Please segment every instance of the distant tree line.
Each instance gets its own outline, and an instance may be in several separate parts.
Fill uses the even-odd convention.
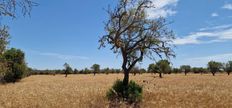
[[[232,71],[232,61],[228,61],[227,63],[223,63],[212,61],[209,62],[206,68],[204,67],[192,67],[189,65],[183,65],[178,68],[174,67],[172,67],[170,62],[167,60],[161,60],[156,63],[153,63],[149,65],[147,69],[141,68],[140,68],[136,66],[131,70],[131,74],[135,75],[139,74],[150,73],[159,74],[159,77],[162,78],[164,74],[178,74],[182,73],[186,75],[190,73],[197,74],[207,74],[212,73],[212,75],[214,75],[218,72],[219,73],[224,73],[226,72],[229,76]],[[98,74],[116,74],[123,73],[123,70],[119,69],[107,68],[100,69],[100,65],[98,64],[94,64],[89,68],[82,69],[80,70],[76,69],[72,69],[70,65],[66,63],[64,65],[64,69],[48,70],[41,70],[33,69],[29,68],[30,73],[28,74],[33,75],[50,75],[63,74],[66,76],[69,74],[93,74],[94,76]]]
[[[208,62],[207,67],[208,68],[200,67],[192,67],[189,65],[183,65],[178,68],[173,68],[170,66],[170,62],[167,60],[161,60],[156,63],[150,64],[147,70],[149,74],[150,73],[159,73],[159,77],[162,78],[162,74],[180,73],[184,73],[186,75],[191,72],[191,73],[200,74],[212,73],[212,74],[214,77],[216,73],[224,73],[226,72],[229,76],[232,71],[232,61],[227,61],[229,62],[224,63],[213,61]]]

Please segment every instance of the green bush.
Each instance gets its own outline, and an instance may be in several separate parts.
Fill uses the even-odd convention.
[[[25,61],[25,57],[24,53],[20,50],[18,49],[12,48],[3,53],[4,62],[6,63],[6,65],[7,68],[3,74],[3,82],[14,82],[18,81],[24,77],[28,76],[30,74],[28,73],[27,72],[27,67]]]
[[[142,97],[142,87],[134,82],[135,81],[130,81],[128,85],[129,86],[124,86],[123,83],[123,81],[119,80],[117,80],[109,91],[107,92],[107,96],[108,100],[113,101],[117,100],[122,101],[126,101],[130,103],[133,103],[141,101]]]

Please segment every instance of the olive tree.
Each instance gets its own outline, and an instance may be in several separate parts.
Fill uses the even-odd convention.
[[[220,71],[220,70],[222,67],[222,63],[214,61],[210,61],[209,63],[208,61],[208,67],[209,71],[213,74],[214,77],[215,75],[215,73],[219,71]]]
[[[186,76],[188,72],[189,73],[191,70],[191,66],[189,65],[182,65],[181,67],[180,65],[180,70],[185,73]]]
[[[173,32],[167,28],[167,24],[164,18],[152,19],[148,17],[147,10],[154,7],[152,4],[152,0],[119,0],[119,2],[114,9],[109,8],[107,11],[109,16],[109,20],[105,24],[105,30],[107,34],[101,37],[99,41],[100,43],[100,47],[104,47],[109,44],[114,53],[122,55],[122,67],[124,74],[123,85],[127,86],[129,82],[129,74],[131,70],[138,62],[142,62],[145,56],[154,60],[157,56],[161,58],[164,56],[168,58],[174,55],[172,42],[174,38]]]
[[[228,61],[225,65],[225,71],[226,71],[229,76],[232,71],[232,61]]]
[[[64,73],[65,71],[65,77],[69,76],[67,75],[71,73],[72,73],[73,70],[72,70],[71,66],[67,63],[66,62],[63,66],[65,67]]]
[[[158,68],[159,77],[162,78],[162,76],[163,78],[162,73],[165,73],[163,74],[171,72],[171,68],[170,63],[168,60],[161,60],[156,63],[156,64]]]
[[[159,69],[157,65],[153,63],[151,64],[149,64],[148,71],[148,72],[153,73],[158,73],[159,71],[158,72]]]
[[[90,68],[93,70],[94,75],[95,77],[95,74],[100,72],[100,65],[98,64],[92,64],[94,65]]]

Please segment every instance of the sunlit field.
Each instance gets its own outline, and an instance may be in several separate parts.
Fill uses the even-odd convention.
[[[17,83],[13,84],[0,85],[0,108],[68,108],[100,108],[109,107],[109,103],[105,96],[106,92],[111,86],[116,79],[122,79],[124,75],[120,74],[111,74],[107,75],[103,74],[99,74],[95,76],[91,75],[70,75],[66,78],[62,75],[51,76],[51,75],[44,76],[42,75],[32,76],[28,77]],[[171,108],[200,108],[232,108],[232,76],[228,76],[225,74],[216,74],[216,76],[212,76],[211,74],[203,75],[197,74],[195,75],[193,74],[185,76],[182,74],[165,75],[161,80],[158,75],[150,74],[141,74],[143,75],[130,76],[130,78],[134,80],[144,87],[143,101],[139,104],[141,108],[153,108],[158,107]],[[121,105],[121,107],[125,107],[127,105]]]

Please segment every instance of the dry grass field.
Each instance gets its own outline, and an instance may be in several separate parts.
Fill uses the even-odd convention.
[[[113,75],[96,75],[95,77],[92,75],[71,75],[66,78],[62,75],[50,76],[44,76],[40,75],[36,76],[32,76],[24,79],[20,82],[15,84],[0,85],[0,108],[100,108],[109,107],[109,103],[105,97],[106,92],[111,86],[116,79],[120,79],[124,76],[115,74]],[[232,108],[232,76],[228,76],[225,74],[218,74],[214,77],[211,75],[192,75],[185,76],[181,74],[173,75],[165,75],[163,79],[156,77],[154,78],[155,75],[147,74],[132,76],[130,77],[144,87],[144,91],[143,100],[140,105],[141,108],[157,108],[161,107],[168,108]]]

